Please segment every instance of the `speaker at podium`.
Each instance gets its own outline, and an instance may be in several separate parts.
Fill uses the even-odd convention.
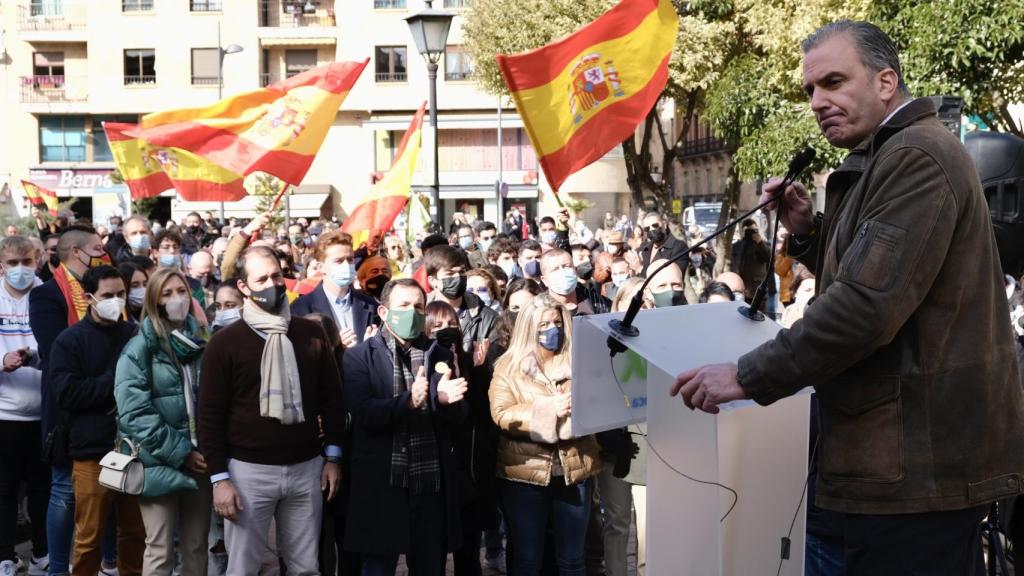
[[[647,574],[654,576],[740,576],[775,574],[780,562],[781,539],[788,534],[804,488],[808,462],[809,394],[803,393],[762,408],[749,400],[724,404],[717,416],[687,409],[680,398],[668,395],[677,374],[706,364],[731,362],[773,337],[782,328],[773,321],[755,322],[738,314],[738,302],[664,308],[642,311],[632,324],[640,330],[637,337],[621,337],[609,327],[609,320],[624,317],[623,312],[573,318],[573,344],[572,431],[576,437],[647,421],[647,440],[653,449],[647,459]],[[789,558],[782,563],[782,575],[803,575],[805,500],[792,531]],[[625,345],[627,351],[611,358],[606,342],[610,336]],[[738,495],[716,486],[711,482],[730,487]]]

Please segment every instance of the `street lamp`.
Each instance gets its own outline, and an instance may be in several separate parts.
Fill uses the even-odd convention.
[[[224,57],[228,54],[233,54],[241,52],[245,49],[241,46],[236,44],[231,44],[226,47],[222,47],[220,22],[218,21],[217,29],[218,57],[217,82],[218,92],[218,102],[222,99],[223,86],[222,82]],[[220,217],[222,226],[226,219],[225,206],[223,200],[220,203]]]
[[[434,140],[433,145],[433,184],[431,193],[435,222],[440,226],[438,146],[437,105],[437,78],[438,64],[445,51],[448,34],[454,14],[432,9],[432,0],[426,0],[426,9],[406,19],[418,51],[424,58],[427,64],[428,76],[430,84],[429,101],[430,123],[433,129]]]

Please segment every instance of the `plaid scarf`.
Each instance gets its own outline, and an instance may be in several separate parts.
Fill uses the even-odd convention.
[[[390,481],[391,486],[398,488],[409,488],[414,495],[425,493],[439,493],[441,486],[441,476],[439,454],[436,437],[428,414],[428,406],[424,405],[410,418],[403,421],[393,435]],[[387,346],[391,354],[393,363],[393,397],[397,397],[409,390],[409,386],[415,379],[415,374],[424,363],[424,351],[412,345],[407,352],[402,349],[388,330],[380,330],[378,336]]]

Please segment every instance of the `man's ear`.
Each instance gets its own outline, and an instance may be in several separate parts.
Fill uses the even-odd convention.
[[[888,104],[899,97],[899,79],[897,74],[892,68],[888,68],[878,73],[876,77],[876,85],[879,92],[879,97]]]
[[[386,306],[380,305],[379,305],[377,309],[377,313],[378,315],[382,320],[386,318],[387,310]]]
[[[237,287],[246,297],[251,296],[251,292],[243,279],[237,279],[236,282]]]

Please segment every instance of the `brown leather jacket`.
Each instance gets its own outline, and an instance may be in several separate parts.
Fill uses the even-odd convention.
[[[495,372],[489,391],[490,404],[492,417],[501,430],[499,439],[496,475],[501,478],[547,487],[551,480],[553,464],[557,456],[567,484],[577,484],[600,472],[599,448],[593,436],[571,438],[571,417],[557,418],[555,413],[554,396],[558,385],[565,387],[572,385],[568,377],[551,380],[543,375],[531,357],[519,369]]]
[[[818,505],[847,513],[888,514],[962,509],[1021,493],[1024,486],[1024,405],[1008,319],[1005,293],[989,212],[976,171],[962,144],[938,122],[929,99],[911,101],[853,151],[827,181],[826,213],[816,234],[797,240],[790,253],[816,273],[818,295],[807,308],[802,320],[739,360],[739,380],[748,396],[765,405],[813,384],[820,399],[821,444],[818,451]]]

